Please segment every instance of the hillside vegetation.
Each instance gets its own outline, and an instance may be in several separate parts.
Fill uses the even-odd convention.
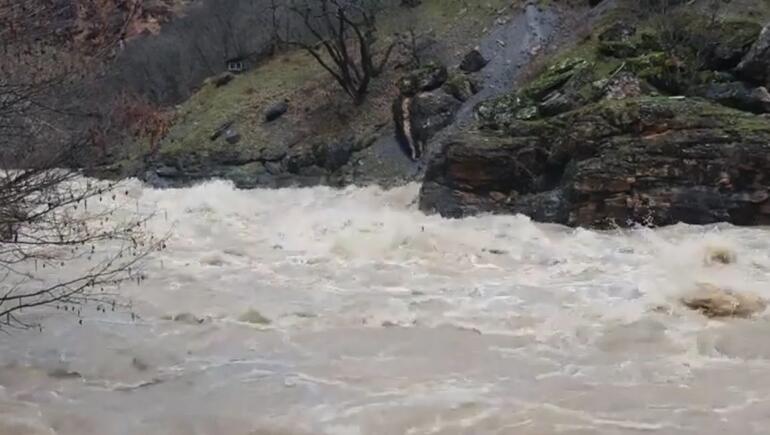
[[[183,173],[183,180],[220,176],[231,179],[245,186],[258,185],[260,173],[281,172],[273,163],[301,159],[319,147],[342,141],[351,142],[355,150],[366,148],[392,124],[391,105],[398,92],[393,83],[405,72],[406,54],[402,49],[393,58],[383,75],[372,83],[367,99],[359,106],[351,105],[349,99],[312,57],[300,51],[290,50],[265,59],[246,72],[234,75],[226,85],[218,85],[216,75],[205,81],[190,98],[176,106],[170,114],[170,127],[152,155],[153,166],[161,168],[161,173]],[[516,1],[496,0],[481,3],[462,0],[425,0],[419,7],[407,8],[396,5],[387,8],[378,19],[378,33],[382,46],[412,31],[418,36],[422,47],[421,54],[425,61],[434,60],[450,65],[459,63],[463,55],[495,22],[521,6]],[[111,171],[118,173],[136,173],[146,168],[150,145],[146,143],[131,149]],[[280,119],[272,123],[265,123],[264,112],[273,104],[288,101],[289,111]],[[224,127],[240,137],[236,144],[228,142],[223,134],[212,141],[211,136]]]

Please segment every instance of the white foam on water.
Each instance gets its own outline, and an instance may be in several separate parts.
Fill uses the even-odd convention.
[[[770,349],[765,345],[770,319],[711,321],[680,306],[677,299],[701,282],[770,297],[770,241],[768,229],[679,225],[668,228],[598,231],[537,224],[522,216],[485,216],[453,220],[421,214],[416,206],[419,185],[394,188],[236,190],[227,182],[213,181],[183,189],[155,190],[133,180],[98,207],[122,206],[126,214],[155,212],[148,231],[169,236],[166,250],[152,255],[145,264],[146,281],[121,287],[121,297],[132,301],[139,320],[132,321],[127,312],[101,313],[84,307],[84,326],[61,312],[44,313],[44,332],[16,332],[0,337],[0,433],[110,434],[477,433],[555,434],[560,433],[763,433],[770,418],[759,410],[770,395],[770,382],[758,375],[770,367]],[[725,265],[705,261],[715,250],[733,253],[737,262]],[[250,323],[241,316],[256,312],[270,321]],[[719,418],[703,410],[724,409]]]

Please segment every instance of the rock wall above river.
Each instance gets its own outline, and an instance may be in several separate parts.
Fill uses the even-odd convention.
[[[709,49],[683,44],[670,48],[660,36],[618,21],[575,49],[557,57],[539,75],[515,92],[476,106],[477,124],[444,140],[428,165],[420,202],[422,210],[455,218],[480,213],[521,213],[540,221],[579,226],[605,227],[637,224],[665,225],[680,222],[702,224],[725,221],[741,225],[764,225],[770,223],[770,96],[766,90],[769,59],[757,55],[765,51],[770,31],[746,23],[743,33],[728,32],[735,22],[711,30]]]

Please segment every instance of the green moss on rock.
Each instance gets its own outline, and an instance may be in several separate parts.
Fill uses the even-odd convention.
[[[410,71],[398,80],[397,85],[402,95],[407,96],[413,96],[421,92],[425,92],[434,90],[440,87],[446,82],[449,77],[447,68],[440,64],[431,62],[414,69]]]
[[[540,100],[554,90],[562,86],[577,74],[593,67],[591,62],[582,58],[577,57],[575,58],[567,58],[547,68],[544,73],[531,82],[521,91],[521,95],[526,98],[532,100]]]
[[[465,101],[478,92],[481,87],[478,82],[468,75],[454,71],[450,73],[448,78],[442,88],[449,94],[461,101]]]

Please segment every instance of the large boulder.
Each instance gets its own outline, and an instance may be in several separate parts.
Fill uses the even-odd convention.
[[[714,83],[697,88],[695,92],[697,94],[726,106],[753,113],[770,113],[770,94],[765,87],[754,87],[742,82],[731,82],[727,83]]]
[[[436,91],[420,94],[413,99],[411,111],[412,123],[412,130],[416,138],[421,141],[425,142],[432,138],[435,134],[453,122],[455,115],[461,106],[461,102],[453,96],[442,90],[436,90]]]
[[[402,96],[410,97],[422,92],[428,92],[439,88],[446,82],[449,76],[447,68],[445,66],[433,63],[430,63],[410,71],[397,81],[397,86]]]
[[[465,72],[470,73],[474,73],[479,71],[487,65],[489,61],[485,59],[481,52],[477,49],[473,49],[466,54],[463,58],[459,66],[459,69]]]
[[[355,145],[352,139],[347,139],[336,142],[328,143],[318,143],[313,149],[315,159],[314,164],[325,169],[330,172],[336,171],[348,163],[352,155],[356,150]]]
[[[287,112],[289,108],[288,101],[284,100],[270,105],[266,108],[264,115],[265,122],[271,122],[276,120],[281,117]]]
[[[737,67],[736,72],[743,78],[758,84],[766,85],[770,85],[770,25],[766,25],[762,31],[757,40],[749,51]]]
[[[634,56],[640,51],[633,40],[632,40],[636,34],[637,30],[635,25],[621,20],[616,22],[601,32],[598,37],[598,51],[605,55],[622,58]]]
[[[551,116],[574,109],[592,100],[600,98],[601,88],[595,86],[594,63],[579,57],[565,59],[547,68],[542,74],[515,93],[481,103],[476,109],[477,118],[484,123],[498,127],[504,126],[519,120],[530,120],[545,116]]]
[[[702,224],[726,221],[741,225],[770,224],[770,124],[764,118],[697,99],[662,97],[640,97],[620,100],[604,100],[570,112],[544,119],[521,120],[512,115],[504,125],[482,123],[479,130],[460,132],[442,143],[442,150],[429,162],[420,199],[421,210],[457,217],[484,212],[526,214],[537,220],[577,226],[625,226],[639,223],[662,225],[680,222]]]
[[[232,145],[236,144],[241,140],[241,136],[239,132],[233,129],[229,129],[225,132],[224,137],[226,142]]]
[[[448,93],[443,89],[438,89],[431,92],[424,92],[412,97],[401,96],[393,103],[393,113],[397,138],[405,153],[413,160],[419,159],[423,154],[427,143],[434,135],[454,121],[456,113],[460,109],[462,102],[454,96]]]
[[[478,91],[476,83],[468,77],[461,79],[462,74],[454,73],[450,75],[446,67],[432,62],[407,73],[397,83],[399,94],[392,106],[393,119],[396,129],[396,137],[402,149],[409,158],[416,161],[423,155],[426,144],[435,134],[453,122],[455,115],[464,101]]]
[[[693,291],[683,296],[681,299],[682,304],[689,308],[700,312],[709,317],[715,318],[720,317],[739,317],[744,318],[753,316],[762,312],[766,309],[767,303],[764,299],[757,295],[752,293],[736,291],[728,288],[724,288],[710,284],[699,284]]]
[[[751,48],[753,43],[758,39],[762,29],[761,25],[753,21],[737,20],[731,20],[717,24],[710,39],[712,39],[706,53],[706,63],[709,68],[716,70],[728,70],[736,67]]]
[[[482,86],[478,81],[468,75],[457,73],[449,74],[449,77],[442,87],[446,92],[462,102],[466,101],[481,90]]]

